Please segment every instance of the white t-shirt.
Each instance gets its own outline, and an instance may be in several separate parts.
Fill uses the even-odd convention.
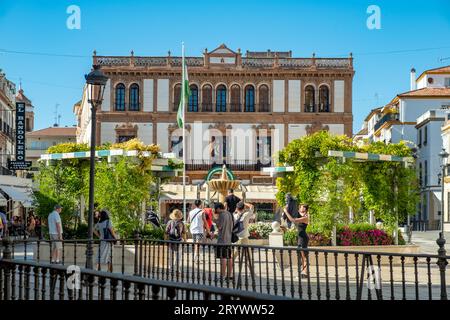
[[[56,226],[58,222],[60,225],[60,229],[61,233],[63,232],[61,220],[59,213],[55,211],[53,211],[48,217],[48,224],[49,234],[58,234],[57,228]]]
[[[202,209],[197,208],[195,209],[194,209],[189,212],[190,230],[191,234],[203,234],[204,230],[203,219]]]
[[[241,239],[248,238],[250,235],[248,230],[249,222],[250,218],[252,218],[254,214],[254,211],[255,210],[251,209],[246,211],[241,215],[240,213],[236,212],[234,214],[234,221],[235,225],[238,221],[239,218],[243,225],[243,230],[238,234],[237,235],[239,239]]]

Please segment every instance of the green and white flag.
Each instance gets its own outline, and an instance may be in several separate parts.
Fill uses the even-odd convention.
[[[183,128],[184,124],[184,121],[185,107],[188,101],[190,94],[189,82],[188,77],[187,68],[184,57],[184,48],[183,46],[182,65],[182,75],[181,94],[179,106],[177,114],[177,121],[179,128]]]

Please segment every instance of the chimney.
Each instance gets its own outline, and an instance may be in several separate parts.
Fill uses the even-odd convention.
[[[411,91],[416,90],[416,70],[413,68],[412,67],[410,74],[410,89]]]

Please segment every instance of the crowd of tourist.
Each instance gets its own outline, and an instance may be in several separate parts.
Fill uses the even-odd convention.
[[[22,217],[23,216],[16,215],[12,215],[9,220],[5,212],[0,211],[0,239],[8,235],[12,237],[17,237],[24,238],[35,237],[41,239],[42,237],[42,225],[40,217],[35,216],[33,212],[28,213],[26,218],[26,223]]]

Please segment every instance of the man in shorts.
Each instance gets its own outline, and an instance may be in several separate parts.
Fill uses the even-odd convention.
[[[54,206],[54,210],[49,214],[48,219],[48,224],[49,234],[51,242],[51,263],[60,263],[63,236],[62,235],[63,231],[61,219],[60,214],[63,208],[58,204]]]
[[[193,237],[193,241],[196,245],[194,247],[194,259],[195,261],[199,260],[199,246],[198,244],[203,242],[206,229],[206,234],[209,234],[209,227],[204,214],[202,207],[202,201],[197,199],[194,203],[194,209],[189,212],[188,221],[190,224],[190,231]]]
[[[216,203],[214,206],[214,220],[218,228],[218,235],[216,251],[216,258],[220,259],[221,271],[221,278],[227,280],[232,280],[232,272],[233,264],[231,242],[232,244],[233,221],[233,217],[231,213],[225,209],[223,203]]]

